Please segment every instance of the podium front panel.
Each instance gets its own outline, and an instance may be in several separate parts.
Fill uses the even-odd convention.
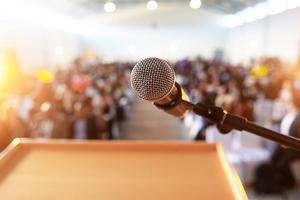
[[[185,200],[202,199],[206,200],[247,199],[243,188],[235,172],[228,163],[220,146],[215,144],[166,142],[117,142],[53,140],[41,140],[17,139],[0,155],[0,199],[7,200],[61,200],[65,199],[76,200],[152,200],[156,199],[169,200]]]

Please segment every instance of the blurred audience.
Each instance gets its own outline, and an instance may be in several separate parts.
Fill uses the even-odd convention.
[[[255,121],[263,126],[271,128],[275,130],[279,130],[279,124],[287,110],[287,102],[282,103],[282,99],[280,95],[283,90],[283,85],[285,81],[293,81],[287,78],[288,70],[283,70],[283,66],[278,58],[263,58],[250,66],[234,66],[228,63],[220,61],[215,59],[210,61],[199,58],[195,60],[182,60],[174,64],[178,79],[177,80],[187,91],[191,99],[194,103],[198,102],[222,107],[229,112],[248,118],[251,121]],[[205,130],[211,124],[203,118],[201,124],[196,116],[192,119],[196,121],[187,120],[187,125],[190,129],[196,140],[200,139],[205,140]],[[194,125],[196,123],[199,125],[196,129]],[[289,89],[288,93],[292,93]]]
[[[11,138],[18,137],[74,138],[79,139],[109,139],[118,138],[128,113],[134,102],[134,96],[130,88],[129,79],[130,71],[134,64],[129,63],[115,63],[105,64],[98,59],[81,57],[74,60],[72,64],[45,77],[27,78],[28,82],[20,90],[8,95],[2,95],[2,105],[10,105],[1,107],[2,112],[1,129],[7,130]],[[263,58],[251,64],[251,66],[235,66],[217,59],[209,60],[198,58],[193,60],[183,59],[173,64],[177,75],[177,82],[184,87],[193,102],[220,106],[228,111],[245,117],[262,125],[280,131],[281,121],[288,112],[292,100],[297,108],[300,103],[300,90],[295,91],[299,87],[300,77],[298,81],[293,70],[285,70],[279,58]],[[204,119],[189,114],[184,122],[195,136],[195,140],[204,140],[206,128],[213,125]]]
[[[300,77],[299,68],[289,68],[283,65],[278,58],[263,58],[251,66],[233,66],[229,64],[215,60],[209,61],[201,59],[180,61],[175,64],[175,68],[179,83],[184,86],[193,102],[198,102],[222,107],[229,112],[242,116],[261,125],[294,137],[300,138]],[[257,167],[254,178],[254,188],[256,192],[265,194],[268,193],[281,193],[296,186],[297,182],[292,170],[292,166],[295,162],[300,160],[300,152],[286,148],[267,140],[261,140],[261,147],[266,147],[270,153],[270,158],[262,163],[257,163]],[[190,112],[186,117],[184,121],[190,131],[190,135],[195,135],[195,140],[205,140],[207,135],[206,131],[212,124],[208,121]],[[230,144],[234,145],[234,141]],[[237,133],[232,132],[233,135]]]
[[[135,99],[129,83],[130,71],[134,64],[130,63],[114,63],[106,64],[97,59],[88,59],[81,57],[74,60],[72,64],[56,71],[55,73],[45,72],[39,77],[27,77],[25,82],[10,93],[0,94],[0,148],[5,146],[16,137],[47,138],[100,139],[120,139],[120,134],[124,129],[124,125],[133,106]],[[251,62],[251,66],[233,65],[216,59],[208,60],[198,58],[193,60],[183,59],[173,64],[176,72],[177,82],[185,88],[192,102],[220,106],[232,113],[245,117],[249,120],[271,129],[300,138],[300,76],[299,65],[295,68],[286,68],[278,58],[264,58]],[[286,149],[269,141],[261,144],[271,151],[270,162],[259,165],[256,171],[255,188],[257,192],[275,192],[282,191],[282,188],[290,188],[297,184],[290,169],[293,162],[300,159],[300,153],[293,150]],[[206,140],[206,130],[214,124],[205,119],[190,112],[183,120],[194,140]]]
[[[129,80],[130,70],[133,65],[129,63],[116,63],[106,64],[100,61],[96,58],[92,60],[81,57],[74,60],[71,66],[60,69],[53,73],[44,70],[41,76],[32,76],[27,78],[28,82],[23,85],[19,85],[17,90],[14,90],[10,93],[0,94],[0,131],[1,147],[5,147],[13,138],[18,137],[47,138],[63,138],[86,139],[112,139],[119,138],[120,129],[123,129],[123,122],[127,119],[129,111],[133,104],[134,98],[129,85]]]

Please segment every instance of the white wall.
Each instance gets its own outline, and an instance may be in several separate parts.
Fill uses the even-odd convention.
[[[139,59],[146,57],[155,56],[171,59],[178,59],[186,57],[200,56],[211,57],[215,49],[223,46],[222,44],[223,40],[221,39],[224,34],[222,34],[222,30],[214,29],[216,30],[208,29],[201,29],[201,27],[177,27],[179,28],[171,27],[162,27],[155,29],[144,29],[132,28],[129,30],[116,29],[114,34],[107,36],[94,36],[86,39],[87,46],[100,54],[102,57],[120,60],[124,60],[128,59],[132,60]]]
[[[105,58],[123,60],[129,59],[134,60],[152,56],[156,56],[169,59],[180,59],[188,56],[192,57],[200,55],[207,57],[211,57],[215,49],[219,48],[224,46],[224,37],[225,29],[222,23],[224,15],[204,9],[193,10],[187,6],[175,4],[159,4],[159,9],[155,11],[149,11],[143,6],[132,6],[119,10],[114,13],[104,14],[85,20],[89,23],[94,23],[94,26],[99,28],[99,32],[87,38],[86,46],[97,52]]]
[[[226,43],[225,47],[227,54],[229,60],[236,63],[242,63],[249,60],[251,57],[255,58],[263,56],[261,55],[272,56],[278,56],[288,62],[293,63],[295,62],[300,50],[300,28],[299,24],[300,14],[300,8],[295,8],[297,9],[289,10],[283,13],[267,17],[264,19],[251,23],[247,24],[228,30],[226,36]]]
[[[146,57],[155,56],[170,59],[178,59],[186,57],[202,56],[211,57],[215,49],[219,48],[224,46],[224,34],[225,30],[222,21],[224,15],[219,13],[213,12],[203,9],[193,10],[186,5],[177,4],[160,4],[158,10],[154,11],[147,10],[145,6],[140,4],[126,7],[119,9],[114,13],[101,13],[98,15],[75,20],[66,20],[62,17],[57,17],[53,14],[49,15],[44,14],[35,9],[35,13],[32,18],[37,23],[31,23],[31,17],[26,17],[26,24],[22,24],[22,20],[21,15],[11,15],[12,21],[5,21],[5,15],[0,16],[0,56],[6,49],[12,49],[16,50],[23,69],[33,71],[38,68],[54,68],[58,65],[66,66],[73,58],[79,55],[86,50],[93,50],[105,59],[109,61],[116,60],[137,60]],[[62,24],[71,30],[81,34],[74,34],[55,30],[53,25],[60,25]],[[24,16],[31,14],[25,12]],[[60,24],[60,19],[65,20]],[[14,20],[16,16],[19,20]],[[49,26],[43,26],[49,24]]]
[[[6,23],[0,20],[0,55],[3,55],[5,51],[10,50],[16,51],[20,65],[22,69],[27,71],[32,72],[37,69],[42,68],[54,68],[60,65],[64,66],[72,60],[75,57],[79,55],[83,49],[82,46],[82,39],[80,36],[69,33],[59,31],[35,26],[15,24],[10,22],[11,23]]]
[[[263,55],[274,56],[279,56],[291,62],[295,62],[300,46],[300,28],[299,24],[300,14],[300,8],[292,10],[232,29],[226,29],[222,23],[225,15],[205,9],[193,10],[186,5],[176,4],[159,4],[159,9],[155,11],[148,11],[143,5],[129,6],[118,10],[114,13],[101,13],[97,16],[87,17],[81,20],[82,24],[88,24],[88,26],[76,26],[77,30],[83,31],[85,37],[40,26],[8,23],[0,19],[0,56],[7,49],[15,49],[19,55],[21,63],[23,69],[30,70],[43,67],[53,68],[57,65],[65,65],[75,57],[88,49],[95,51],[107,60],[135,60],[151,56],[156,56],[171,59],[179,59],[187,56],[192,57],[200,55],[210,58],[216,49],[224,48],[229,61],[236,63],[244,62],[253,57],[257,58]]]

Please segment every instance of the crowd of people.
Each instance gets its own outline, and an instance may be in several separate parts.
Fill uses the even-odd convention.
[[[218,106],[223,108],[229,112],[245,117],[251,121],[255,121],[264,126],[277,130],[279,130],[279,124],[283,117],[288,112],[291,101],[290,97],[292,96],[289,89],[292,79],[288,78],[288,70],[284,69],[279,59],[275,58],[265,58],[248,66],[234,66],[217,60],[207,61],[209,60],[197,59],[192,61],[186,60],[182,60],[176,63],[175,66],[177,81],[187,90],[192,102]],[[211,124],[205,120],[199,118],[195,118],[191,115],[186,117],[185,122],[192,132],[196,132],[196,139],[205,139],[205,130]],[[261,112],[262,109],[269,109],[265,112]],[[277,104],[281,104],[279,107]]]
[[[89,60],[82,57],[75,59],[70,66],[56,71],[50,81],[46,82],[33,77],[28,78],[17,86],[26,92],[17,92],[2,99],[1,105],[0,128],[2,133],[9,133],[9,138],[22,137],[66,138],[89,139],[110,139],[117,138],[122,123],[125,119],[127,111],[134,102],[134,96],[130,87],[129,78],[133,63],[120,63],[104,64],[98,59]],[[300,88],[300,82],[291,69],[291,73],[283,67],[279,59],[275,58],[265,58],[248,66],[233,66],[219,60],[207,60],[199,58],[191,60],[186,59],[173,63],[176,72],[177,82],[185,88],[192,102],[219,106],[232,113],[245,117],[251,121],[255,121],[262,125],[276,130],[280,130],[280,123],[285,115],[293,110],[297,110],[298,97],[297,93]],[[205,140],[205,129],[211,125],[208,121],[190,114],[184,120],[185,124],[194,135],[196,140]]]
[[[27,77],[25,82],[16,86],[17,90],[13,89],[12,94],[1,95],[0,104],[1,116],[0,123],[1,143],[9,143],[14,137],[47,138],[62,138],[85,139],[112,139],[121,137],[119,133],[126,118],[126,114],[131,107],[134,100],[130,87],[129,80],[131,64],[127,63],[117,63],[105,64],[97,59],[89,60],[83,57],[75,59],[71,66],[64,69],[60,69],[51,75],[50,72],[40,79],[37,77]]]
[[[15,88],[10,88],[12,92],[0,95],[0,147],[4,148],[13,138],[19,137],[42,138],[102,139],[118,139],[122,138],[121,132],[123,132],[124,124],[135,102],[135,96],[130,87],[130,72],[135,63],[114,63],[106,64],[96,58],[91,60],[81,57],[74,60],[70,66],[58,70],[54,73],[46,74],[46,78],[40,78],[32,76],[26,77],[25,81],[16,81]],[[185,90],[193,103],[200,103],[222,107],[229,112],[242,116],[261,125],[283,133],[300,138],[300,128],[297,124],[300,119],[299,111],[300,103],[300,71],[295,68],[286,68],[278,58],[264,58],[247,66],[235,66],[217,59],[209,60],[198,58],[196,59],[184,59],[172,64],[176,72],[176,80]],[[205,140],[207,128],[213,125],[205,119],[190,113],[182,120],[196,140]],[[300,158],[299,154],[292,151],[288,152],[279,147],[274,150],[273,158],[275,165],[283,165],[281,172],[287,176],[291,176],[291,172],[287,169],[291,160]],[[294,180],[290,179],[289,185],[295,184]]]
[[[55,71],[53,80],[47,82],[32,78],[27,78],[25,83],[19,84],[18,88],[27,88],[26,94],[16,94],[2,100],[1,105],[2,116],[0,127],[2,133],[10,133],[10,138],[19,137],[71,138],[86,139],[92,139],[105,138],[109,139],[116,138],[120,129],[120,124],[126,117],[126,111],[134,103],[134,96],[130,87],[129,78],[133,63],[120,63],[104,64],[97,59],[89,60],[83,57],[75,59],[71,66]],[[278,58],[265,58],[250,66],[234,66],[218,60],[207,60],[199,58],[192,60],[184,59],[173,64],[176,72],[177,82],[185,88],[192,102],[219,106],[232,113],[246,117],[248,120],[255,121],[262,125],[278,130],[285,114],[296,107],[298,101],[291,101],[297,98],[297,90],[300,84],[282,65]],[[205,129],[212,124],[205,120],[189,114],[185,119],[185,123],[196,136],[196,140],[205,139]],[[261,112],[262,108],[266,112]]]
[[[187,60],[182,60],[176,63],[175,66],[177,81],[187,90],[192,102],[222,107],[229,112],[238,115],[245,117],[249,120],[255,122],[260,125],[300,139],[300,79],[299,66],[289,68],[281,63],[278,58],[264,58],[248,66],[235,66],[216,60],[209,61],[201,59],[191,61]],[[299,151],[283,147],[275,143],[268,141],[261,140],[260,147],[267,149],[270,153],[269,159],[260,164],[253,173],[254,179],[254,189],[259,193],[283,193],[286,189],[295,187],[297,183],[291,167],[294,162],[300,159],[300,155]],[[184,123],[188,128],[192,135],[195,135],[195,140],[205,140],[208,135],[208,131],[214,125],[210,122],[190,112],[184,119]]]

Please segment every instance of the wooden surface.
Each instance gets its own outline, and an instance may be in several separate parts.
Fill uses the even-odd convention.
[[[0,155],[0,200],[63,200],[67,199],[74,200],[130,200],[154,200],[158,199],[167,200],[183,200],[202,199],[207,200],[247,199],[239,180],[228,164],[219,145],[199,143],[179,143],[171,142],[167,143],[151,142],[81,142],[62,140],[37,140],[16,140]]]

